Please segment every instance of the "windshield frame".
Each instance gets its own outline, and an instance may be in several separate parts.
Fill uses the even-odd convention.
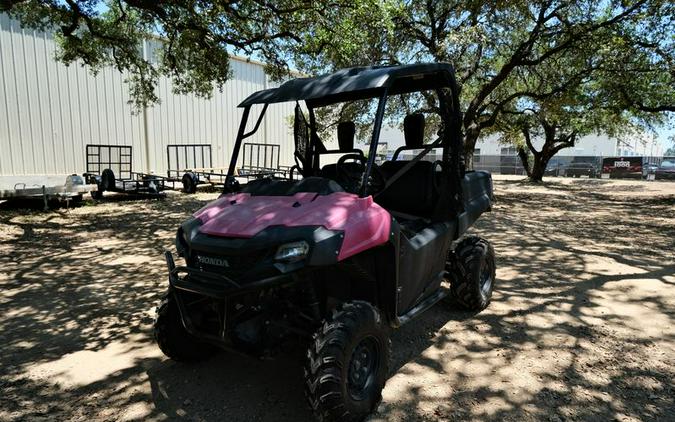
[[[454,74],[449,72],[444,74],[447,79],[433,88],[421,90],[409,90],[403,89],[404,93],[432,90],[436,92],[439,97],[439,107],[438,114],[442,120],[443,133],[439,138],[437,147],[443,147],[443,165],[441,171],[449,178],[451,173],[456,179],[448,187],[448,194],[456,204],[461,202],[461,178],[464,172],[464,167],[462,162],[463,144],[463,136],[461,130],[461,113],[459,107],[459,91]],[[377,149],[387,101],[390,95],[402,95],[398,88],[397,81],[392,80],[393,90],[387,86],[371,91],[373,95],[369,98],[378,98],[378,104],[369,145],[366,167],[357,191],[360,197],[368,196],[368,185],[377,154]],[[256,133],[261,124],[268,107],[273,102],[263,103],[263,107],[253,129],[246,133],[246,128],[250,114],[252,104],[243,105],[243,112],[232,153],[223,191],[225,193],[238,191],[238,184],[235,173],[241,147],[244,140]],[[310,154],[305,164],[308,168],[299,168],[299,172],[305,177],[314,175],[318,170],[319,155],[322,150],[317,132],[314,109],[323,105],[319,99],[303,100],[309,112],[309,123],[310,139],[309,146]],[[425,149],[416,156],[412,161],[418,161],[430,151],[429,145],[425,145]],[[396,180],[403,173],[408,171],[411,167],[407,166],[391,177]],[[446,100],[442,100],[442,90],[450,90]],[[391,185],[387,183],[383,189],[387,189]],[[431,77],[440,75],[437,73]]]

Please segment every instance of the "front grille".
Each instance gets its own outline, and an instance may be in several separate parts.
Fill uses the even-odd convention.
[[[198,268],[204,271],[221,274],[236,280],[239,279],[245,279],[270,269],[273,259],[274,249],[267,249],[263,250],[255,251],[241,255],[225,255],[207,254],[199,252],[195,253],[192,262],[194,267]]]

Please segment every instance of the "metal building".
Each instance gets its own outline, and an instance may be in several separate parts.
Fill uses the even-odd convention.
[[[237,58],[232,59],[233,78],[220,90],[215,89],[210,100],[199,99],[190,95],[176,95],[171,92],[171,79],[161,78],[157,90],[161,103],[135,114],[129,103],[128,87],[124,82],[125,76],[113,68],[105,69],[95,76],[86,68],[78,64],[66,66],[54,60],[56,46],[51,34],[23,28],[5,14],[0,14],[0,176],[35,175],[61,175],[85,172],[85,144],[132,145],[134,171],[166,173],[167,144],[206,143],[212,145],[214,167],[227,165],[241,114],[236,105],[252,92],[272,86],[260,64]],[[290,126],[293,104],[270,105],[260,129],[250,142],[281,144],[282,165],[292,165],[292,134]],[[149,40],[142,46],[148,58],[159,41]]]

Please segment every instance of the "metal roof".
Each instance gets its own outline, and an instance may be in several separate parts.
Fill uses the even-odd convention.
[[[342,69],[330,74],[308,78],[299,78],[290,80],[284,83],[277,88],[262,90],[252,94],[243,101],[239,106],[244,107],[256,104],[274,103],[305,100],[315,106],[319,106],[344,101],[376,97],[383,88],[388,88],[391,94],[397,94],[436,88],[440,86],[450,86],[454,78],[454,72],[451,64],[441,63],[426,63],[395,66],[358,67]]]

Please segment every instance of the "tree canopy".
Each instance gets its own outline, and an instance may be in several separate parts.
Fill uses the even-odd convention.
[[[356,25],[344,36],[322,40],[324,48],[308,62],[303,60],[311,52],[298,49],[294,58],[300,69],[312,70],[367,64],[394,64],[425,61],[454,63],[462,91],[463,127],[465,134],[465,154],[470,158],[479,137],[492,130],[504,113],[513,111],[515,105],[559,100],[565,95],[565,102],[589,99],[589,87],[585,85],[586,96],[572,95],[579,85],[600,75],[603,86],[595,86],[596,96],[601,90],[614,111],[633,110],[637,112],[660,112],[670,110],[675,102],[672,86],[673,66],[672,34],[675,30],[673,6],[667,1],[646,0],[598,2],[594,1],[523,1],[501,2],[466,1],[423,2],[403,0],[379,3],[392,24],[379,27]],[[388,111],[392,113],[408,111],[412,108],[433,110],[435,103],[432,95],[426,103],[414,97],[413,103],[392,105]],[[611,49],[603,58],[603,68],[592,53],[599,48]]]
[[[390,64],[432,61],[454,63],[461,89],[466,154],[469,159],[480,136],[493,129],[502,117],[530,103],[544,105],[540,110],[567,110],[550,104],[589,100],[588,80],[595,80],[594,105],[602,98],[605,107],[641,115],[673,110],[673,42],[675,6],[667,0],[625,0],[595,1],[549,0],[494,2],[471,0],[424,1],[402,0],[328,0],[320,1],[288,0],[243,0],[228,2],[202,0],[77,0],[5,0],[2,7],[26,26],[56,31],[60,45],[59,59],[67,63],[81,60],[95,70],[110,64],[127,73],[134,99],[139,106],[158,101],[153,89],[160,74],[173,77],[175,90],[207,96],[230,77],[229,57],[232,52],[253,55],[265,62],[272,77],[281,78],[293,68],[311,75],[353,65]],[[389,114],[432,109],[437,106],[433,97],[412,97],[389,106]],[[152,35],[165,40],[156,60],[149,60],[138,47],[142,39]],[[600,65],[588,49],[599,49],[610,46]],[[340,110],[343,115],[358,115],[368,109],[356,107]],[[578,84],[584,83],[583,95],[576,95]]]
[[[172,77],[176,93],[193,93],[207,98],[215,87],[222,86],[230,77],[229,57],[231,53],[255,56],[268,64],[270,72],[277,75],[289,68],[284,53],[303,44],[310,34],[321,33],[341,10],[353,9],[351,2],[344,0],[308,1],[298,0],[246,0],[229,2],[200,0],[7,0],[2,2],[0,11],[6,11],[27,27],[55,32],[59,45],[58,59],[67,64],[81,60],[95,72],[106,66],[113,66],[127,74],[133,99],[139,107],[156,102],[155,86],[160,75]],[[160,37],[165,41],[154,58],[148,57],[140,47],[147,37]]]
[[[535,181],[540,181],[550,158],[563,149],[573,147],[580,137],[593,133],[621,139],[640,137],[646,131],[672,122],[672,116],[665,112],[672,111],[675,104],[675,80],[664,49],[672,49],[667,38],[656,40],[643,36],[641,43],[631,39],[630,32],[637,28],[623,24],[612,28],[605,28],[588,37],[584,45],[576,49],[573,53],[548,64],[521,70],[503,87],[509,90],[529,90],[535,92],[555,92],[550,96],[521,98],[510,102],[499,115],[494,126],[486,129],[486,133],[498,133],[504,141],[513,143],[519,147],[519,154],[529,177]],[[534,138],[544,142],[539,148],[535,145]],[[642,19],[643,26],[652,18]]]

